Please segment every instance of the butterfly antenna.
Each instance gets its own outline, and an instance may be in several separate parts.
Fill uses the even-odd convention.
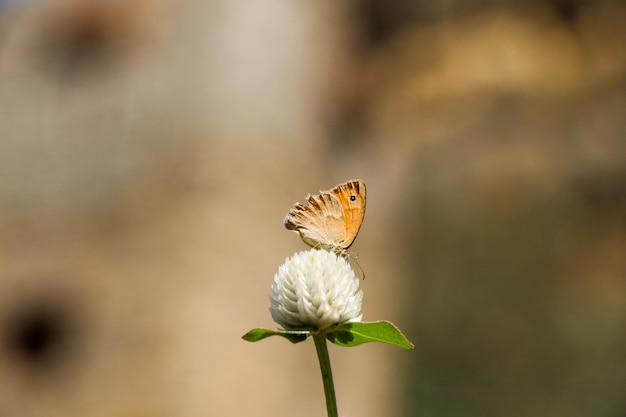
[[[350,254],[350,258],[354,260],[354,261],[361,271],[362,273],[362,279],[365,280],[365,272],[358,261],[358,255],[356,254]]]

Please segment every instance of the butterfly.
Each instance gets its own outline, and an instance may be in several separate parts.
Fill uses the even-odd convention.
[[[319,195],[307,195],[305,204],[297,203],[290,209],[285,218],[284,223],[287,229],[297,232],[305,243],[311,247],[327,249],[345,257],[349,256],[347,250],[353,243],[358,233],[364,218],[366,206],[366,190],[365,183],[358,179],[354,179],[338,185],[327,191],[320,191]]]

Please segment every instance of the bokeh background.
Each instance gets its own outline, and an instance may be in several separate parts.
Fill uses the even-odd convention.
[[[322,387],[312,342],[291,345],[280,338],[250,345],[239,338],[251,327],[273,327],[267,308],[272,276],[283,259],[305,246],[281,225],[288,208],[307,194],[353,178],[362,178],[368,185],[368,210],[354,249],[367,276],[363,311],[365,320],[389,319],[398,325],[417,346],[412,352],[373,343],[348,350],[331,346],[340,411],[345,416],[613,417],[626,415],[626,5],[622,1],[538,0],[375,1],[199,0],[0,0],[0,417],[324,416]]]

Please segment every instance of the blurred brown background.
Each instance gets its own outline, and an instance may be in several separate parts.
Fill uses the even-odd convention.
[[[365,272],[364,320],[391,319],[417,346],[412,352],[381,345],[331,349],[340,411],[345,416],[626,416],[626,28],[626,5],[621,1],[537,0],[522,3],[508,0],[351,2],[111,0],[0,0],[0,417],[320,416],[325,414],[322,388],[312,343],[292,345],[279,338],[252,345],[239,339],[249,328],[273,326],[267,308],[272,276],[284,258],[306,247],[281,225],[287,209],[306,194],[360,177],[368,184],[368,211],[354,249]]]

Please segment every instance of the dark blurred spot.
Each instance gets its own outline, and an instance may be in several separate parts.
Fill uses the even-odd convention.
[[[112,49],[106,30],[98,21],[85,15],[82,19],[69,22],[56,23],[43,32],[42,56],[45,62],[54,68],[57,74],[69,77],[75,76],[77,72],[92,71],[106,64],[110,61]]]
[[[626,206],[626,172],[622,172],[617,170],[607,170],[605,171],[597,171],[574,179],[573,184],[575,189],[586,205],[597,209],[610,210],[623,210]]]
[[[553,7],[557,14],[564,22],[569,23],[575,23],[579,17],[580,5],[578,1],[574,0],[549,0],[549,4]]]
[[[63,10],[51,16],[42,30],[39,54],[43,61],[44,68],[52,69],[54,74],[66,79],[70,79],[84,73],[101,73],[109,71],[116,65],[127,51],[129,46],[136,37],[137,22],[132,8],[126,6],[126,2],[111,2],[89,1],[87,2],[78,2],[72,7]]]
[[[60,364],[73,353],[76,347],[76,329],[70,315],[67,306],[47,300],[31,300],[22,305],[16,306],[5,322],[3,328],[2,342],[8,353],[23,365],[36,372],[42,372],[55,367]]]
[[[107,50],[108,42],[104,28],[95,22],[85,21],[83,22],[77,22],[75,26],[67,29],[66,33],[62,33],[59,39],[59,49],[64,52],[67,60],[76,63],[93,61],[98,58],[104,56]]]
[[[419,3],[413,3],[402,0],[394,0],[390,2],[382,2],[374,0],[356,0],[353,4],[353,11],[362,41],[366,46],[375,47],[380,44],[383,44],[393,38],[400,29],[418,20],[419,14]]]

